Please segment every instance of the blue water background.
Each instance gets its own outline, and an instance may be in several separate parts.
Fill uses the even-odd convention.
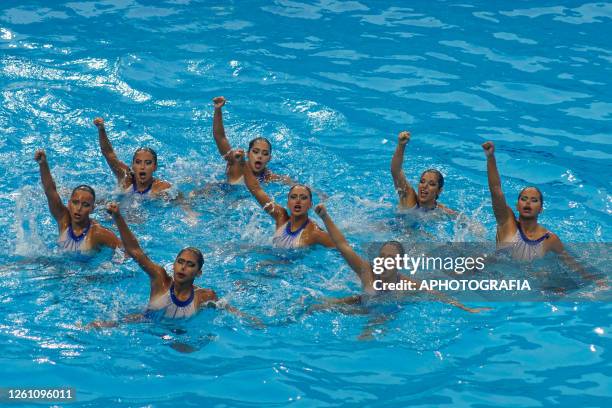
[[[413,132],[403,169],[413,184],[425,168],[438,167],[447,178],[440,201],[485,225],[484,238],[449,222],[421,228],[437,240],[494,240],[494,226],[481,143],[495,140],[498,162],[509,203],[525,184],[539,185],[546,199],[541,221],[565,242],[609,242],[611,237],[612,98],[610,41],[612,2],[452,2],[262,1],[228,2],[106,0],[64,3],[3,1],[0,5],[0,279],[0,386],[72,386],[77,390],[78,406],[263,406],[498,406],[608,406],[612,400],[610,356],[611,306],[607,303],[499,303],[487,314],[471,315],[441,303],[409,303],[373,342],[356,340],[369,318],[328,313],[302,318],[300,299],[356,293],[360,285],[337,253],[321,249],[285,254],[270,250],[272,223],[244,189],[193,201],[201,215],[197,222],[187,219],[179,207],[163,203],[123,200],[129,224],[155,262],[168,264],[182,246],[195,245],[206,251],[205,272],[199,282],[269,324],[261,331],[222,312],[206,311],[188,323],[130,325],[98,332],[82,332],[76,323],[116,318],[142,309],[148,297],[148,279],[134,262],[119,263],[107,250],[88,262],[64,259],[53,250],[58,230],[48,211],[33,153],[43,147],[64,201],[74,185],[91,183],[103,199],[118,198],[114,180],[99,150],[93,117],[104,116],[117,155],[128,163],[135,148],[145,144],[159,151],[159,175],[186,192],[224,179],[224,165],[211,138],[212,97],[224,94],[226,131],[234,147],[244,147],[253,136],[265,136],[273,141],[272,169],[328,193],[327,209],[354,245],[415,235],[399,222],[389,166],[398,131]],[[265,189],[283,204],[287,187],[269,184]],[[100,205],[94,217],[107,226],[112,224]]]

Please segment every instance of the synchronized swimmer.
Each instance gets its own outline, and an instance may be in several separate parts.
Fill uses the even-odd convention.
[[[131,166],[119,160],[109,140],[105,129],[104,120],[99,117],[94,119],[94,123],[98,129],[99,142],[102,153],[109,166],[115,175],[121,188],[127,192],[143,195],[157,195],[169,189],[172,185],[168,182],[154,178],[153,175],[157,169],[157,154],[153,149],[146,147],[138,148],[133,155]]]
[[[150,284],[150,292],[148,305],[144,314],[129,315],[123,322],[130,322],[148,319],[152,320],[186,318],[191,317],[204,307],[219,307],[219,300],[214,290],[195,286],[194,282],[197,277],[201,276],[204,259],[202,252],[198,249],[193,247],[183,248],[177,255],[173,264],[173,274],[172,278],[162,266],[153,262],[142,249],[121,214],[118,204],[113,202],[107,205],[107,210],[112,216],[119,231],[125,250],[149,276]],[[225,302],[222,307],[240,317],[246,317],[258,325],[262,325],[259,319],[249,316]],[[95,322],[90,325],[96,327],[109,327],[116,326],[118,322]]]
[[[251,140],[246,154],[242,149],[233,150],[225,134],[221,109],[226,102],[224,97],[215,97],[214,102],[213,136],[220,154],[227,162],[226,172],[228,184],[244,184],[262,207],[275,220],[274,246],[287,249],[309,247],[317,244],[337,249],[361,281],[364,293],[345,298],[328,300],[323,305],[315,305],[311,311],[341,305],[365,305],[370,299],[392,295],[389,291],[379,289],[377,282],[388,288],[392,284],[419,282],[387,267],[381,274],[375,274],[371,264],[356,253],[333,222],[322,203],[314,209],[326,226],[327,232],[309,218],[309,211],[313,204],[312,189],[304,184],[295,183],[288,177],[272,173],[267,166],[271,158],[272,146],[268,139],[261,137]],[[51,212],[59,227],[59,246],[66,251],[86,251],[103,246],[114,248],[123,246],[127,254],[135,260],[150,278],[150,294],[146,314],[129,317],[123,321],[131,321],[146,318],[188,318],[205,306],[218,306],[218,297],[212,289],[200,288],[194,285],[195,279],[202,274],[203,255],[197,248],[188,247],[181,250],[174,261],[172,278],[163,267],[153,262],[144,252],[123,218],[116,203],[110,203],[107,208],[118,229],[121,238],[89,218],[95,202],[95,191],[87,185],[80,185],[73,190],[67,208],[62,202],[58,194],[43,150],[37,150],[35,160],[39,163],[41,179]],[[496,240],[498,248],[509,251],[513,258],[529,261],[542,257],[549,252],[556,252],[565,263],[584,277],[596,280],[566,252],[559,238],[537,222],[543,207],[543,195],[537,187],[525,187],[519,194],[517,205],[518,219],[506,202],[495,160],[493,142],[487,142],[482,145],[487,158],[487,174],[497,226]],[[135,151],[130,167],[118,159],[107,136],[102,117],[93,120],[98,130],[101,151],[123,190],[137,194],[161,195],[171,187],[170,183],[153,177],[157,167],[157,155],[151,148],[140,148]],[[437,209],[449,215],[458,216],[457,212],[437,202],[444,186],[444,176],[436,169],[427,169],[422,173],[416,191],[408,182],[402,168],[405,149],[411,137],[409,132],[401,131],[391,163],[391,171],[401,208],[429,211]],[[291,185],[288,194],[287,209],[274,202],[260,184],[268,181],[280,181]],[[389,241],[381,246],[379,257],[386,259],[404,254],[402,243]],[[488,308],[470,308],[438,292],[428,291],[430,296],[469,312],[479,312]],[[258,320],[225,303],[225,309],[241,317],[246,317],[259,324]],[[100,322],[93,325],[99,327],[116,324]]]
[[[40,176],[50,211],[58,225],[59,233],[58,245],[63,250],[70,252],[87,252],[105,246],[114,249],[122,245],[115,234],[89,217],[95,206],[95,190],[89,186],[83,184],[74,188],[68,201],[68,206],[64,205],[58,193],[48,165],[46,154],[44,150],[37,150],[34,159],[39,163]]]
[[[246,186],[266,212],[275,220],[276,228],[273,239],[274,246],[281,248],[295,248],[306,247],[318,244],[328,247],[335,246],[329,235],[320,229],[307,215],[312,205],[312,191],[308,186],[297,184],[292,186],[289,191],[287,204],[289,211],[274,202],[261,187],[256,176],[248,169],[244,156],[244,151],[238,150],[233,153],[234,159],[240,164],[240,168],[243,174]]]
[[[421,175],[418,186],[418,192],[408,183],[402,167],[405,149],[410,140],[411,134],[406,131],[401,131],[398,137],[398,143],[392,158],[391,167],[391,172],[396,190],[400,200],[400,207],[408,209],[418,209],[424,211],[430,211],[438,208],[450,215],[456,215],[457,213],[437,201],[444,187],[444,178],[441,172],[435,169],[427,169]]]
[[[213,98],[214,107],[213,126],[213,133],[214,139],[220,154],[227,162],[226,170],[227,180],[228,184],[244,184],[243,169],[238,161],[235,160],[232,154],[232,148],[226,136],[223,123],[222,108],[226,102],[223,96]],[[274,174],[267,166],[271,159],[272,155],[272,144],[267,138],[261,137],[253,138],[249,143],[247,153],[248,158],[246,168],[261,182],[279,181],[288,184],[294,183],[289,177]]]

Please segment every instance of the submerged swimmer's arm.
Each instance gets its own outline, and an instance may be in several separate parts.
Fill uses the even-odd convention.
[[[99,142],[102,154],[113,172],[120,182],[126,179],[130,173],[130,169],[128,165],[119,160],[108,138],[105,128],[103,119],[99,117],[94,119],[94,123],[98,129]]]
[[[487,307],[481,308],[471,308],[464,305],[460,302],[445,294],[441,292],[433,290],[427,290],[426,293],[431,296],[440,301],[456,307],[462,310],[472,313],[478,313],[484,311],[493,310]],[[408,278],[402,275],[401,277],[402,281],[410,282],[414,282],[416,288],[419,288],[421,284],[420,280],[412,278]],[[404,291],[399,293],[401,293],[407,296],[414,293],[411,291]]]
[[[391,172],[393,179],[395,188],[400,198],[400,204],[408,206],[414,206],[416,203],[416,194],[413,188],[408,182],[402,169],[405,149],[410,139],[410,133],[406,131],[401,131],[398,137],[398,143],[391,162]]]
[[[247,313],[243,312],[235,307],[228,304],[226,304],[224,308],[230,313],[231,313],[241,319],[250,321],[252,324],[259,328],[263,328],[266,326],[265,325],[262,320],[255,316],[253,316]]]
[[[369,263],[358,255],[349,244],[348,242],[342,233],[333,222],[328,214],[324,205],[319,203],[315,208],[315,212],[319,215],[325,224],[325,226],[331,239],[343,257],[359,277],[364,287],[371,287],[373,281],[371,267]]]
[[[607,287],[608,285],[605,279],[600,278],[594,274],[590,272],[572,256],[567,252],[561,241],[556,234],[550,233],[551,235],[548,241],[549,250],[558,254],[563,263],[576,273],[577,273],[583,278],[590,281],[594,281],[599,287]]]
[[[323,303],[315,304],[309,306],[305,313],[307,315],[311,314],[317,311],[322,311],[336,308],[340,306],[355,305],[359,304],[361,301],[361,295],[351,295],[351,296],[340,298],[322,298]]]
[[[41,180],[48,203],[50,211],[57,223],[61,226],[69,221],[69,213],[67,208],[62,202],[57,190],[56,185],[50,172],[45,151],[43,150],[37,150],[34,157],[37,162],[38,162],[39,166]]]
[[[274,202],[265,192],[261,187],[259,182],[250,169],[247,168],[243,150],[238,150],[234,152],[234,159],[240,164],[246,186],[251,193],[257,200],[264,209],[267,212],[276,220],[277,225],[288,217],[286,210]]]
[[[213,135],[218,149],[221,156],[225,156],[231,149],[231,146],[226,136],[223,123],[222,108],[225,104],[226,100],[222,95],[217,97],[213,98],[214,107],[213,128]]]
[[[170,279],[164,268],[152,261],[144,252],[141,248],[136,238],[129,228],[121,214],[117,203],[109,203],[106,210],[111,214],[119,230],[122,242],[127,254],[134,258],[141,267],[149,276],[151,283],[151,289],[161,289],[165,281]]]
[[[385,324],[390,321],[396,318],[396,313],[392,314],[379,314],[369,319],[358,338],[360,340],[374,340],[374,334],[383,334],[385,331]]]
[[[488,141],[481,146],[484,150],[487,158],[487,172],[489,189],[491,194],[493,209],[496,220],[499,227],[503,226],[510,221],[514,220],[514,214],[507,204],[502,190],[501,181],[495,158],[494,151],[495,148],[492,142]]]
[[[261,319],[246,313],[231,305],[227,302],[223,301],[224,302],[220,302],[222,308],[236,316],[241,319],[245,319],[249,321],[256,326],[260,328],[265,327]],[[210,289],[199,289],[200,299],[200,307],[212,307],[216,308],[220,306],[217,302],[220,300],[214,291]]]
[[[174,204],[179,205],[186,215],[195,221],[201,214],[192,209],[189,201],[182,192],[179,192],[175,198],[171,198],[169,195],[165,195],[165,199]],[[190,194],[190,197],[195,196],[195,194],[193,195]]]

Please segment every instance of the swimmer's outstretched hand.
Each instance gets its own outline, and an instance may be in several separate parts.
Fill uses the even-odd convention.
[[[214,98],[213,99],[214,107],[215,109],[219,109],[225,105],[226,101],[224,97],[223,96],[219,96]]]
[[[314,210],[317,215],[321,218],[323,219],[324,218],[328,215],[327,212],[325,205],[320,203],[321,204],[316,205],[315,209]]]
[[[40,164],[46,163],[47,159],[46,158],[46,154],[44,150],[40,149],[35,152],[34,159]]]
[[[494,155],[495,146],[494,146],[493,142],[489,141],[488,141],[482,144],[483,151],[484,150],[487,157],[490,157]]]
[[[120,211],[118,203],[114,202],[109,202],[107,205],[106,209],[109,214],[113,216],[121,214],[120,213]]]
[[[403,131],[399,133],[398,138],[398,144],[403,145],[407,144],[410,140],[411,135],[410,132],[406,131]]]
[[[99,129],[104,129],[104,122],[103,118],[99,117],[96,117],[93,122],[95,126]]]

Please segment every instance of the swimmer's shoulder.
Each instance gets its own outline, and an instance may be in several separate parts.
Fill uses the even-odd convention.
[[[158,193],[166,190],[172,187],[171,183],[167,181],[163,180],[155,179],[152,186],[152,192],[154,193]]]
[[[91,231],[91,237],[88,237],[90,244],[92,249],[96,248],[102,245],[107,246],[114,249],[121,246],[121,241],[114,232],[98,223],[97,221],[92,220]]]
[[[439,203],[437,203],[438,208],[446,214],[451,216],[455,216],[459,215],[459,213],[443,204]]]
[[[196,288],[195,291],[196,297],[198,302],[198,306],[202,307],[203,305],[204,307],[207,302],[213,302],[218,300],[218,298],[215,291],[211,289],[207,288]]]
[[[547,236],[543,242],[545,252],[551,251],[559,253],[563,251],[564,249],[562,242],[558,236],[554,233],[542,226],[541,236]]]

